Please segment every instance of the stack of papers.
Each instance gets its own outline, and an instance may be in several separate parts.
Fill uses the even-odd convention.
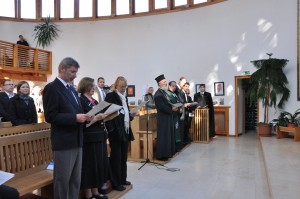
[[[0,185],[4,184],[4,183],[14,177],[15,174],[2,171],[0,171]]]

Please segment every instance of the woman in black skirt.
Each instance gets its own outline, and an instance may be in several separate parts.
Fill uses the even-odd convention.
[[[108,180],[109,168],[108,158],[106,146],[106,132],[104,127],[103,120],[107,115],[100,113],[95,116],[93,120],[90,124],[86,124],[84,128],[84,136],[82,166],[81,189],[84,189],[86,199],[105,199],[109,197],[99,194],[98,189]],[[94,79],[88,77],[84,77],[78,84],[78,92],[81,93],[80,99],[82,107],[85,113],[89,112],[98,103],[95,99],[91,98],[94,93]]]

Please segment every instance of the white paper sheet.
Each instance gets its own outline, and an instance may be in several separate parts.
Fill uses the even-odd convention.
[[[4,183],[14,177],[15,174],[2,171],[0,171],[0,185],[4,184]]]
[[[93,116],[104,109],[105,108],[111,104],[112,103],[109,103],[105,101],[101,101],[101,102],[97,104],[97,105],[93,107],[94,108],[90,110],[87,114],[87,115],[92,116]]]
[[[141,103],[132,110],[129,112],[133,114],[138,112],[148,101],[142,101]]]
[[[111,106],[103,113],[109,115],[115,112],[120,110],[120,109],[123,107],[115,104],[111,104]]]

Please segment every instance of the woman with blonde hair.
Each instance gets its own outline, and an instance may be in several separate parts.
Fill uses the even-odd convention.
[[[108,130],[109,141],[111,149],[110,158],[110,162],[112,174],[111,178],[112,184],[113,189],[120,191],[127,189],[123,186],[132,184],[126,180],[127,176],[127,161],[128,145],[129,141],[134,140],[133,134],[130,127],[130,122],[136,114],[130,114],[128,104],[128,100],[126,94],[127,81],[124,77],[120,76],[116,79],[114,86],[114,90],[106,95],[105,101],[122,106],[119,112],[119,115],[110,121],[106,122],[106,126]]]

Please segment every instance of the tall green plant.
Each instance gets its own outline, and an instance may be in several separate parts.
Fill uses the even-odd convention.
[[[50,16],[46,16],[48,17],[41,19],[44,21],[34,27],[34,29],[35,33],[36,31],[34,40],[37,40],[37,46],[42,46],[42,48],[44,48],[50,45],[51,42],[58,37],[58,33],[60,30],[58,29],[58,25],[51,21],[51,20]]]
[[[269,107],[282,108],[285,102],[289,99],[290,95],[290,91],[287,87],[288,81],[283,69],[289,60],[283,59],[270,58],[272,54],[269,54],[269,59],[255,60],[251,62],[257,70],[257,71],[252,74],[250,80],[250,87],[248,93],[251,103],[255,103],[260,99],[264,108],[264,123],[268,123],[268,115]]]

